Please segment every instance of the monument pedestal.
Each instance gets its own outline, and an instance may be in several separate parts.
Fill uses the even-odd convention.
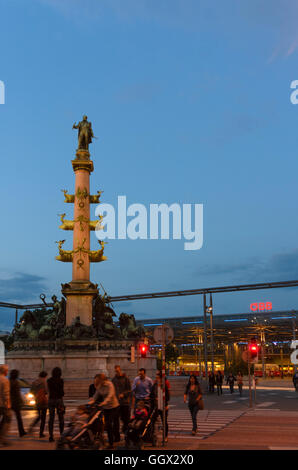
[[[66,326],[70,326],[72,324],[76,317],[80,316],[80,322],[85,325],[92,325],[92,303],[94,298],[98,295],[98,291],[97,286],[89,281],[71,281],[70,283],[62,285],[62,294],[67,298],[66,305]]]
[[[128,359],[130,348],[134,343],[130,341],[99,341],[95,339],[77,340],[71,340],[59,339],[55,341],[19,341],[14,344],[15,349],[6,354],[6,362],[11,370],[16,369],[21,372],[21,377],[30,383],[37,378],[39,373],[44,370],[50,375],[53,367],[60,367],[62,371],[62,376],[65,381],[66,399],[80,398],[88,400],[88,387],[93,381],[95,374],[104,373],[111,379],[115,376],[114,366],[119,364],[121,368],[132,381],[138,374],[139,367],[144,367],[148,376],[154,378],[156,371],[156,356],[149,355],[145,358],[136,359],[136,363],[131,363]]]

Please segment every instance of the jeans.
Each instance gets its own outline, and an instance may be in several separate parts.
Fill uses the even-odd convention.
[[[196,431],[197,429],[197,414],[199,410],[199,408],[198,404],[194,404],[194,405],[189,404],[188,406],[191,414],[193,425],[192,431]]]
[[[54,424],[55,414],[55,410],[57,411],[59,422],[59,426],[60,436],[63,432],[64,428],[64,404],[62,399],[50,399],[48,403],[49,411],[49,433],[50,437],[53,437]]]
[[[44,430],[46,421],[47,408],[45,407],[38,407],[37,410],[37,415],[35,419],[30,426],[30,431],[34,428],[36,424],[40,421],[40,436],[43,435]]]
[[[165,437],[169,436],[168,435],[168,410],[165,410]],[[158,410],[158,412],[157,416],[159,415],[161,418],[163,424],[163,410]]]
[[[124,434],[125,433],[127,429],[130,418],[130,406],[128,405],[120,405],[116,410],[114,416],[114,440],[116,441],[120,441],[120,419],[122,420],[123,424],[122,430]]]
[[[115,408],[109,409],[105,409],[104,412],[105,424],[105,428],[107,432],[108,436],[109,445],[112,446],[114,442],[115,428],[115,417],[116,419],[118,412],[119,414],[119,406]]]
[[[17,420],[19,436],[22,437],[25,433],[25,431],[23,425],[22,417],[21,413],[21,409],[19,408],[12,408],[15,414]]]
[[[217,384],[217,391],[218,395],[223,393],[222,390],[222,384]]]
[[[5,442],[6,438],[9,428],[11,421],[11,413],[10,409],[3,407],[1,407],[0,410],[0,418],[2,417],[0,424],[0,442]]]

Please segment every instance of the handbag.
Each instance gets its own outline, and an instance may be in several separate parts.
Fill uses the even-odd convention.
[[[199,410],[204,410],[204,403],[202,397],[198,402],[198,406]]]

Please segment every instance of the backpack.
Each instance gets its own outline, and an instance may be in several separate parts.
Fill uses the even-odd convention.
[[[48,400],[45,385],[38,381],[34,381],[31,388],[31,392],[34,396],[36,401],[36,405],[39,406],[47,406],[48,402]]]

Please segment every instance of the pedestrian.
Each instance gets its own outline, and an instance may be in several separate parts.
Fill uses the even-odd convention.
[[[230,372],[227,378],[227,380],[226,384],[229,385],[231,394],[234,392],[234,384],[236,379],[232,373]]]
[[[297,369],[293,376],[293,383],[296,390],[297,392],[298,390],[298,372]]]
[[[127,429],[130,420],[130,416],[131,408],[130,410],[131,398],[131,386],[129,378],[122,371],[120,366],[116,364],[115,368],[115,375],[112,381],[115,388],[117,398],[119,402],[119,407],[118,412],[115,417],[114,433],[114,441],[119,443],[120,439],[120,417],[123,424],[122,428],[122,432],[125,433]]]
[[[49,393],[48,408],[49,406],[49,441],[54,443],[54,429],[55,411],[57,411],[59,421],[59,425],[60,435],[62,435],[64,428],[64,417],[65,409],[63,400],[64,394],[64,382],[62,378],[62,372],[59,367],[55,367],[52,371],[52,376],[47,380],[47,384]]]
[[[159,415],[163,423],[163,401],[162,378],[162,371],[157,371],[156,375],[156,379],[154,383],[151,391],[150,398],[152,401],[152,407],[157,410],[154,417],[155,421]],[[167,379],[165,379],[165,442],[169,441],[168,440],[168,411],[169,407],[168,406],[170,398],[169,383]]]
[[[11,408],[14,412],[17,420],[19,436],[22,437],[27,434],[24,429],[22,417],[21,410],[24,404],[21,392],[20,384],[18,379],[19,375],[19,370],[13,369],[10,373],[9,379],[10,381],[10,390]]]
[[[222,390],[223,380],[223,376],[220,370],[216,374],[215,379],[217,388],[217,392],[218,396],[223,393]]]
[[[202,393],[201,388],[197,379],[195,375],[191,375],[184,394],[184,403],[186,403],[188,398],[188,406],[192,419],[193,424],[192,431],[192,435],[195,435],[197,431],[197,414],[200,408],[200,404],[199,403],[202,398]]]
[[[215,376],[213,372],[212,371],[209,375],[209,391],[210,393],[214,393],[215,389],[215,382],[216,384]]]
[[[132,389],[133,394],[132,399],[132,407],[135,409],[138,401],[140,400],[144,401],[148,403],[150,399],[150,394],[153,386],[153,382],[151,378],[146,375],[146,371],[144,368],[140,368],[139,371],[139,375],[134,379]]]
[[[28,430],[29,434],[33,432],[33,429],[37,424],[40,420],[40,430],[39,437],[41,438],[45,437],[44,432],[46,422],[46,418],[48,403],[48,391],[46,379],[47,375],[48,375],[46,371],[42,371],[39,375],[38,379],[34,381],[32,385],[31,390],[35,398],[37,412],[37,416],[31,424]]]
[[[94,378],[94,380],[92,384],[90,384],[89,389],[88,395],[90,399],[91,398],[94,396],[94,395],[96,391],[95,382],[97,375],[95,375]]]
[[[8,446],[11,444],[7,440],[7,436],[9,429],[11,421],[11,412],[10,389],[10,383],[7,378],[8,370],[8,365],[0,365],[0,416],[2,419],[0,425],[0,445],[4,446]]]
[[[237,382],[240,396],[242,396],[243,381],[243,377],[241,372],[239,371],[237,375]]]
[[[96,392],[92,399],[89,402],[89,404],[93,404],[97,402],[99,396],[104,399],[100,403],[100,407],[104,410],[105,426],[108,434],[109,446],[106,448],[112,450],[114,449],[115,419],[116,414],[119,412],[119,402],[117,398],[115,388],[112,381],[108,380],[105,374],[102,373],[97,375],[95,383],[96,388]]]

